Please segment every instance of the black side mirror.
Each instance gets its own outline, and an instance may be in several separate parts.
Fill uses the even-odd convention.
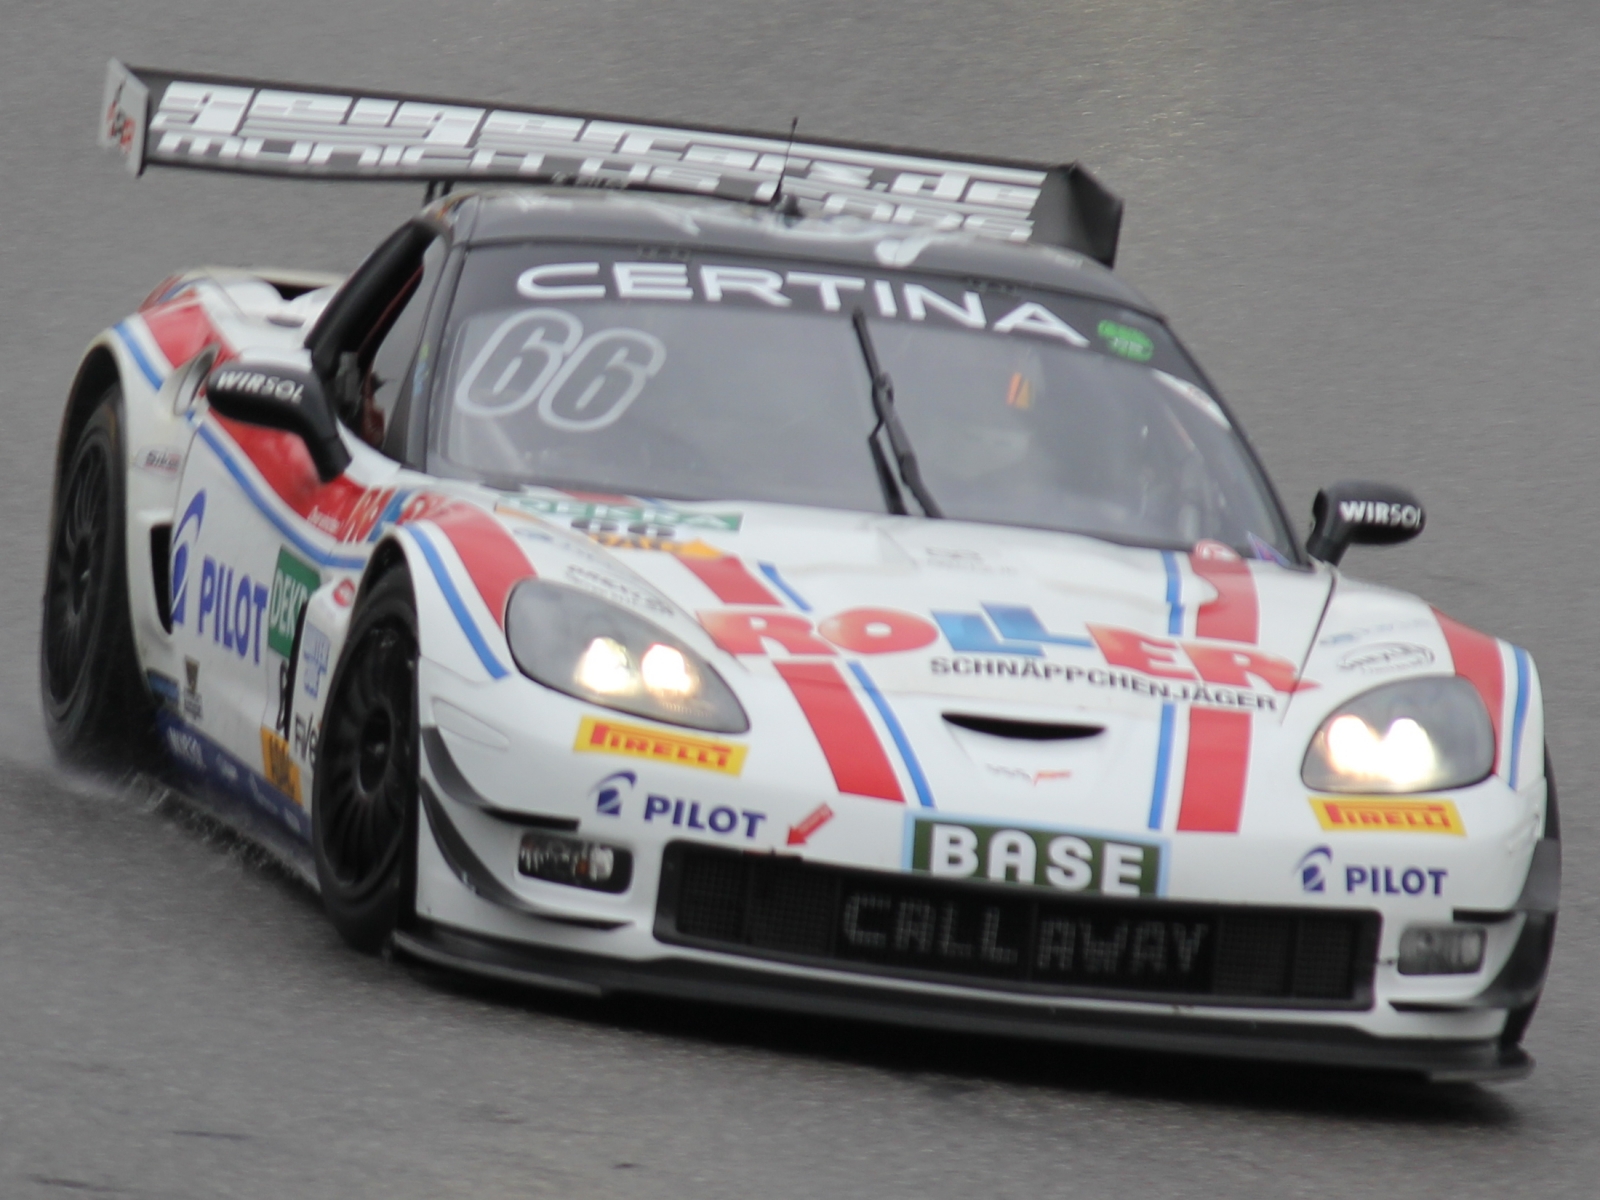
[[[205,385],[210,406],[222,416],[247,423],[288,431],[300,437],[307,447],[320,479],[325,483],[341,474],[350,462],[350,455],[340,437],[337,422],[328,404],[319,378],[308,366],[278,357],[257,357],[246,354],[212,371]]]
[[[1414,495],[1406,489],[1379,483],[1348,481],[1334,484],[1319,491],[1313,504],[1313,526],[1306,544],[1307,554],[1335,566],[1351,544],[1379,545],[1394,544],[1412,539],[1422,532],[1425,524],[1425,511]]]

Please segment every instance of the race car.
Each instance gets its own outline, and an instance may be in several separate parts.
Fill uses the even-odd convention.
[[[137,69],[110,64],[100,136],[128,165],[428,183],[429,202],[346,279],[307,272],[206,268],[175,274],[88,347],[67,401],[58,454],[41,643],[42,704],[53,745],[70,761],[164,764],[227,819],[304,871],[346,941],[469,972],[592,996],[628,992],[1047,1040],[1420,1072],[1435,1079],[1508,1079],[1532,1068],[1522,1043],[1550,958],[1559,889],[1559,827],[1536,669],[1525,651],[1337,568],[1349,545],[1398,543],[1422,531],[1424,508],[1403,488],[1348,481],[1322,490],[1303,546],[1230,410],[1151,304],[1112,272],[1122,203],[1084,170],[565,113]]]

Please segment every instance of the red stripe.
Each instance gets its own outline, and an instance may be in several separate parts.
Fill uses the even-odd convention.
[[[1239,828],[1249,767],[1252,720],[1248,713],[1191,707],[1188,744],[1177,826],[1179,831],[1236,833]],[[1192,570],[1217,590],[1216,598],[1198,608],[1195,631],[1200,637],[1254,644],[1258,638],[1259,606],[1253,577],[1245,561],[1230,548],[1218,542],[1199,542],[1190,555]]]
[[[227,344],[211,323],[202,305],[195,300],[180,300],[169,304],[155,306],[142,314],[149,331],[169,363],[175,368],[187,362],[208,345],[217,344],[227,351]]]
[[[516,583],[536,575],[515,539],[489,514],[467,503],[457,503],[429,518],[448,537],[487,607],[503,628],[508,593]]]
[[[1216,589],[1218,596],[1198,609],[1196,631],[1198,637],[1249,643],[1257,642],[1258,634],[1258,602],[1253,577],[1246,562],[1230,548],[1217,542],[1198,543],[1190,557],[1191,566],[1195,573]]]
[[[1495,766],[1499,767],[1504,689],[1504,668],[1497,640],[1458,622],[1435,609],[1434,614],[1446,639],[1457,676],[1467,679],[1479,693],[1490,714],[1495,738]]]
[[[774,665],[793,693],[813,731],[833,773],[840,792],[899,802],[905,801],[897,779],[875,731],[852,691],[832,663],[785,661]]]
[[[693,573],[724,603],[747,605],[782,606],[766,587],[750,574],[740,559],[734,556],[707,558],[684,555],[678,559]]]
[[[1247,713],[1195,707],[1191,709],[1185,779],[1177,827],[1181,831],[1206,832],[1238,832],[1249,763],[1251,716]]]

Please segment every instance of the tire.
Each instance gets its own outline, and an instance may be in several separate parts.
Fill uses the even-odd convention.
[[[124,457],[121,433],[121,388],[115,385],[104,394],[65,457],[65,467],[57,481],[42,611],[40,654],[41,699],[49,741],[60,758],[72,764],[106,768],[144,765],[155,757],[155,708],[140,668],[133,637],[127,582]]]
[[[416,613],[409,573],[402,564],[386,572],[368,590],[352,620],[348,641],[331,685],[318,749],[313,798],[313,849],[324,908],[338,933],[350,946],[368,953],[382,949],[399,923],[411,914],[414,892],[415,829],[417,820]]]

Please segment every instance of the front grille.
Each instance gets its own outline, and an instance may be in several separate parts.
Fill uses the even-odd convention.
[[[969,983],[1033,993],[1209,1002],[1262,1007],[1366,1008],[1369,1002],[1379,925],[1376,913],[1070,897],[1040,889],[938,881],[925,877],[841,868],[773,856],[751,855],[679,842],[666,847],[655,934],[662,941],[757,957],[895,976]]]

